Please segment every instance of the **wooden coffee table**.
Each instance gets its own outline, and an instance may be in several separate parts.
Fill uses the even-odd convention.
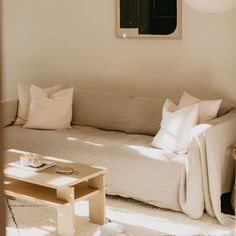
[[[104,168],[91,166],[56,158],[43,156],[44,159],[55,161],[56,165],[40,172],[35,172],[23,169],[8,166],[8,163],[19,159],[23,152],[11,149],[4,152],[4,177],[5,191],[6,195],[25,200],[34,201],[57,208],[57,217],[58,235],[65,236],[79,235],[79,232],[76,232],[74,206],[76,202],[85,199],[89,199],[89,218],[91,222],[99,224],[105,224],[105,177],[106,169]],[[65,175],[57,174],[55,170],[59,167],[71,167],[78,171],[70,175]]]

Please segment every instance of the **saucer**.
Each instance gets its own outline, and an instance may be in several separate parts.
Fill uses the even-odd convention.
[[[30,161],[29,166],[36,168],[40,167],[44,164],[43,161],[39,160],[35,162],[31,162]]]

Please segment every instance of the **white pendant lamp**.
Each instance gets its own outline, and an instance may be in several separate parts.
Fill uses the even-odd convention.
[[[184,1],[192,7],[192,8],[197,10],[201,12],[210,13],[218,13],[233,9],[234,8],[236,7],[236,0],[186,0]]]

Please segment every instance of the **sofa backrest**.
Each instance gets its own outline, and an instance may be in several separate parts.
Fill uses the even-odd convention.
[[[109,130],[122,131],[128,133],[135,133],[140,134],[155,135],[159,129],[162,115],[162,109],[165,99],[163,98],[153,98],[135,97],[116,93],[92,91],[80,90],[76,90],[75,93],[73,108],[73,115],[72,124],[89,126]]]

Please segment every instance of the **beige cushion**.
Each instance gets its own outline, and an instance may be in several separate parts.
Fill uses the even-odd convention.
[[[186,92],[184,92],[182,96],[179,104],[179,108],[182,108],[191,105],[195,104],[199,104],[199,123],[203,123],[203,122],[211,120],[215,118],[216,118],[220,105],[222,101],[221,99],[215,100],[201,100],[191,95]]]
[[[48,129],[61,129],[70,128],[71,121],[72,117],[72,108],[73,88],[66,89],[58,91],[59,92],[53,93],[50,97],[46,91],[38,87],[31,85],[31,103],[30,107],[27,121],[23,127],[25,128]]]
[[[1,127],[5,127],[9,125],[13,124],[16,118],[17,108],[18,104],[18,100],[4,100],[6,101],[1,101],[2,118],[1,123],[2,121]]]
[[[236,108],[236,103],[228,99],[223,99],[217,114],[217,118],[218,117],[222,116],[226,114],[232,110]]]
[[[199,105],[197,104],[178,109],[178,106],[174,104],[171,100],[167,99],[164,105],[163,110],[162,117],[161,128],[157,134],[154,138],[151,144],[154,147],[178,153],[186,153],[188,150],[189,143],[191,131],[193,127],[197,124],[198,120],[198,113]]]
[[[18,86],[18,93],[19,101],[17,118],[15,122],[15,125],[24,125],[27,120],[28,114],[29,109],[31,101],[30,88],[30,86],[28,85],[19,83]],[[47,88],[45,90],[48,94],[49,96],[54,93],[62,89],[64,85],[60,84],[58,85],[53,87]]]
[[[73,112],[73,119],[72,124],[77,125],[82,125],[94,127],[103,129],[108,130],[113,130],[122,131],[128,133],[132,133],[154,135],[156,134],[160,127],[162,109],[165,99],[151,98],[134,97],[126,95],[119,94],[107,92],[97,92],[93,91],[77,90],[76,95],[74,99]]]

